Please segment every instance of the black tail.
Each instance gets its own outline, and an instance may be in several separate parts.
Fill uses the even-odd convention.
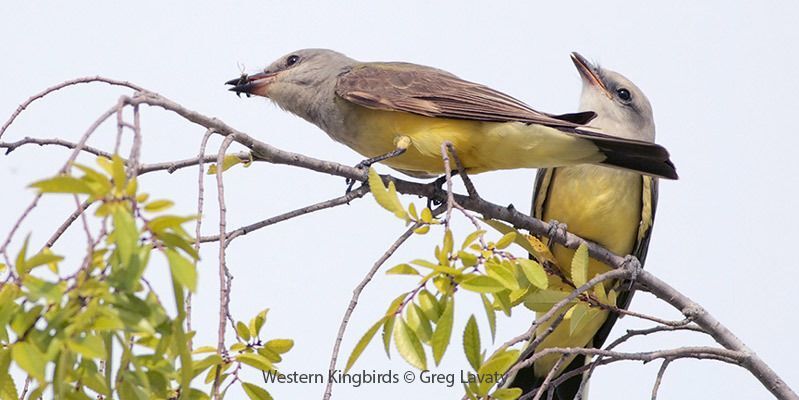
[[[607,158],[600,163],[668,179],[678,179],[678,175],[667,150],[662,146],[652,143],[627,139],[601,134],[595,132],[578,129],[578,135],[593,142]]]
[[[524,398],[532,398],[532,393],[536,390],[543,384],[544,377],[539,378],[534,375],[532,366],[519,370],[515,376],[506,387],[516,387],[522,389],[523,396],[527,395],[529,396]],[[553,388],[549,386],[554,392],[553,400],[575,400],[580,387],[582,379],[582,374],[578,374],[561,383]],[[563,371],[560,376],[583,366],[585,362],[585,357],[581,355],[575,358]],[[540,398],[548,398],[547,392]]]

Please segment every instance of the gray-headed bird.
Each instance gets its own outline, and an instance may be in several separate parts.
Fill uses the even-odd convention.
[[[228,82],[234,92],[267,97],[280,107],[316,125],[335,140],[348,146],[369,159],[358,165],[363,166],[378,161],[413,177],[432,177],[445,172],[440,149],[444,142],[451,141],[468,174],[503,169],[556,167],[588,163],[605,165],[676,180],[677,174],[666,150],[659,145],[626,138],[611,131],[599,131],[585,125],[595,116],[593,112],[562,115],[552,115],[536,111],[519,100],[483,85],[466,81],[439,69],[403,62],[360,62],[334,51],[322,49],[304,49],[283,56],[259,73],[239,77]]]
[[[657,179],[629,171],[608,168],[598,165],[581,165],[540,170],[535,183],[532,212],[534,217],[545,220],[556,220],[566,225],[569,231],[585,239],[596,242],[618,255],[635,255],[643,265],[646,258],[657,201],[658,190]],[[597,114],[591,125],[611,134],[630,140],[654,142],[655,128],[651,105],[640,89],[625,77],[613,71],[595,66],[576,53],[572,53],[572,59],[581,76],[583,84],[579,110],[591,110]],[[571,333],[569,315],[535,348],[536,352],[553,347],[602,347],[618,314],[602,310],[594,312],[592,319]],[[543,356],[529,368],[520,370],[512,379],[508,386],[521,388],[527,393],[539,387],[558,359],[558,354]],[[578,375],[555,387],[555,400],[573,400],[580,387],[582,376]],[[555,244],[551,250],[564,276],[571,280],[570,266],[575,251]],[[606,281],[603,286],[606,292],[612,288],[619,292],[614,305],[623,309],[629,305],[632,294],[627,283]],[[583,366],[586,360],[584,356],[576,356],[566,363],[557,376]],[[587,279],[611,269],[598,261],[590,258]],[[569,293],[574,289],[558,277],[551,276],[550,287]],[[552,321],[548,321],[537,329],[539,334],[547,329]]]

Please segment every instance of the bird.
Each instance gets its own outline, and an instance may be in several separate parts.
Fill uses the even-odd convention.
[[[240,76],[226,82],[234,93],[266,97],[283,109],[316,125],[334,140],[344,144],[367,158],[356,167],[364,167],[378,161],[411,177],[424,178],[440,176],[445,170],[441,149],[445,141],[452,144],[466,172],[472,174],[505,169],[559,167],[586,163],[605,165],[675,180],[677,173],[666,149],[659,145],[621,137],[587,126],[596,114],[589,112],[557,115],[539,112],[519,100],[484,85],[467,81],[441,69],[404,62],[359,62],[336,51],[325,49],[301,49],[282,56],[258,73]]]
[[[600,165],[579,165],[565,167],[542,169],[538,171],[533,192],[532,216],[544,220],[553,220],[566,225],[569,232],[601,245],[617,255],[633,255],[644,265],[652,231],[658,196],[658,178],[625,170],[613,169]],[[632,82],[621,74],[589,62],[575,51],[570,55],[583,81],[579,110],[591,110],[597,114],[591,125],[626,139],[655,142],[655,125],[651,104],[642,91]],[[569,320],[564,320],[533,351],[538,352],[550,347],[586,347],[601,348],[618,317],[617,313],[601,310],[596,317],[577,331],[570,332]],[[524,393],[529,393],[540,386],[558,359],[558,355],[540,357],[532,366],[520,370],[509,381],[508,386],[521,388]],[[573,400],[581,387],[582,375],[576,375],[554,388],[556,400]],[[629,283],[605,281],[604,290],[615,289],[618,293],[615,304],[620,310],[628,307],[633,294]],[[564,277],[571,278],[570,265],[575,251],[556,244],[551,249]],[[585,356],[577,356],[565,363],[557,376],[583,366],[586,361]],[[602,272],[610,271],[610,267],[590,258],[587,280]],[[550,288],[570,292],[574,289],[553,275],[550,279]],[[551,320],[536,329],[539,334],[551,324]],[[586,399],[587,393],[582,393],[582,399]]]

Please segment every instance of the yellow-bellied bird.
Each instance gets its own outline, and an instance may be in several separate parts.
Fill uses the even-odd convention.
[[[334,51],[322,49],[306,49],[293,52],[275,61],[261,72],[229,81],[231,91],[267,97],[282,108],[316,125],[335,140],[348,146],[369,159],[362,166],[378,161],[411,176],[428,177],[442,174],[444,170],[440,147],[446,140],[453,144],[468,173],[475,173],[503,169],[556,167],[588,163],[605,165],[673,179],[677,174],[666,150],[659,145],[625,138],[610,131],[602,133],[584,126],[593,116],[592,112],[556,116],[536,111],[520,101],[486,86],[466,81],[439,69],[402,62],[360,62]]]
[[[540,170],[535,183],[532,212],[535,217],[545,220],[556,220],[565,224],[570,232],[601,245],[618,255],[635,255],[643,265],[647,252],[657,200],[657,179],[631,172],[594,165],[582,165]],[[594,66],[577,53],[572,53],[572,59],[581,76],[583,85],[580,103],[580,110],[592,110],[598,115],[591,125],[626,139],[654,142],[655,130],[651,105],[640,89],[625,77],[613,71]],[[536,352],[553,347],[602,347],[618,314],[603,311],[577,331],[571,333],[569,321],[562,323],[537,346]],[[540,359],[530,368],[518,372],[509,385],[519,387],[528,392],[539,386],[560,357],[554,354]],[[582,377],[578,375],[555,388],[557,400],[572,400],[579,389]],[[564,275],[571,279],[570,267],[574,251],[555,244],[552,251]],[[605,289],[615,288],[621,292],[615,301],[618,308],[627,308],[633,292],[625,291],[628,285],[618,282],[605,282]],[[599,273],[609,271],[609,267],[590,258],[588,279]],[[586,357],[578,356],[566,364],[558,375],[584,365]],[[552,277],[549,284],[566,292],[573,290],[559,278]],[[542,333],[550,324],[545,324],[537,330]]]

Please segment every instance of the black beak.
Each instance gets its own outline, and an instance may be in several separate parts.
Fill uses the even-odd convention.
[[[601,79],[596,70],[596,67],[576,51],[571,53],[571,58],[575,66],[583,79],[583,80],[600,89],[607,97],[612,98],[606,86]]]
[[[239,77],[225,82],[226,85],[233,85],[228,90],[235,92],[238,95],[244,94],[249,97],[253,94],[264,96],[266,92],[267,87],[275,80],[277,73],[268,73],[263,72],[251,75],[243,74]]]

